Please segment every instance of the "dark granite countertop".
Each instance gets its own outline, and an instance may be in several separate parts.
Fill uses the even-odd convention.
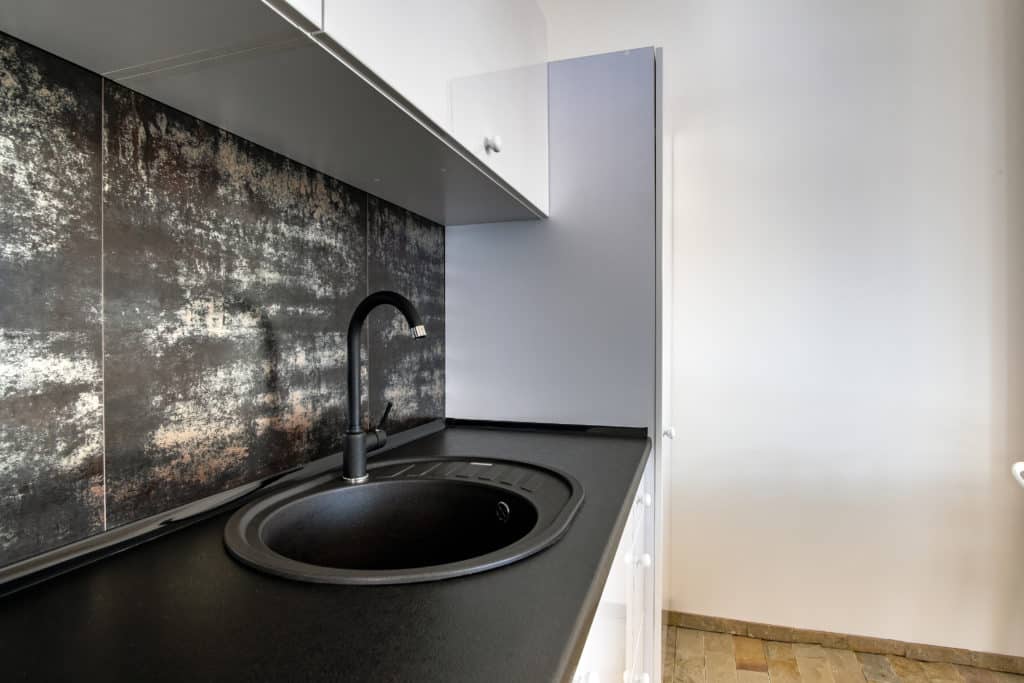
[[[0,670],[5,681],[446,681],[557,681],[571,678],[649,452],[649,439],[554,430],[453,426],[382,454],[376,461],[419,455],[430,457],[456,455],[513,459],[550,465],[573,474],[585,487],[585,500],[567,535],[551,548],[515,564],[489,572],[433,583],[372,587],[305,584],[272,577],[241,566],[227,555],[221,538],[230,510],[95,563],[0,599]]]

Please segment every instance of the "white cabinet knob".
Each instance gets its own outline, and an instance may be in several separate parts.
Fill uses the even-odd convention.
[[[501,153],[503,142],[501,136],[496,135],[492,136],[484,137],[484,149],[487,154],[496,153]]]
[[[645,507],[650,507],[653,503],[653,496],[649,493],[644,493],[638,495],[636,499],[636,504]]]
[[[663,436],[669,439],[674,439],[676,435],[676,431],[674,427],[668,427],[663,430]]]
[[[1021,486],[1024,486],[1024,462],[1016,462],[1012,467],[1012,473],[1014,477]]]

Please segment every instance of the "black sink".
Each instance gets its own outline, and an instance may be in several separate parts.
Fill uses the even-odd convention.
[[[349,584],[389,584],[439,580],[493,569],[525,558],[553,544],[564,534],[583,499],[583,490],[574,478],[547,468],[509,461],[462,459],[392,461],[369,469],[370,480],[361,484],[346,484],[337,475],[326,475],[262,499],[242,508],[230,520],[225,531],[225,542],[232,555],[249,566],[284,577],[311,582]]]

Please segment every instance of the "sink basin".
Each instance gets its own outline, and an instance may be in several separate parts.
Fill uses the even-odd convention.
[[[512,461],[452,458],[442,459],[390,461],[369,469],[369,482],[347,485],[335,473],[320,477],[253,502],[233,515],[225,530],[225,543],[231,555],[248,566],[283,577],[310,582],[346,584],[392,584],[439,580],[490,570],[524,559],[556,542],[566,532],[583,499],[583,489],[573,477],[547,468]]]

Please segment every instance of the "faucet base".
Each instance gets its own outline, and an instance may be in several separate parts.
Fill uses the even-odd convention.
[[[364,483],[369,480],[369,473],[359,477],[351,478],[347,476],[342,476],[343,481],[348,484],[355,484]]]

